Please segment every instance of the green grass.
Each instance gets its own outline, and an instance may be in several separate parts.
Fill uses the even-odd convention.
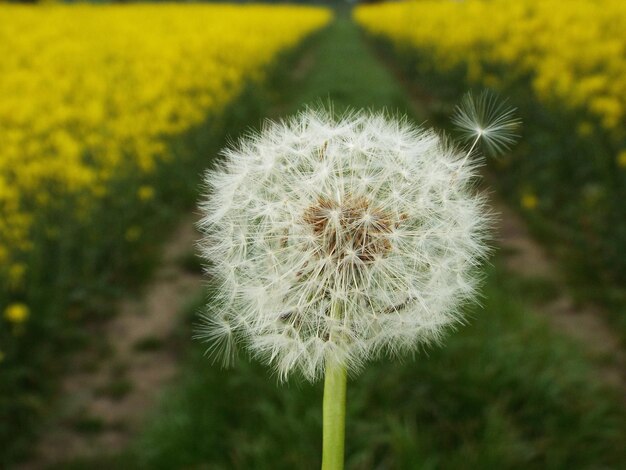
[[[340,18],[320,35],[314,49],[309,52],[313,67],[305,73],[303,77],[288,84],[286,89],[282,89],[282,100],[286,103],[283,107],[289,113],[295,112],[305,105],[327,104],[331,101],[334,108],[338,111],[348,108],[365,108],[378,109],[385,108],[393,111],[408,112],[407,97],[388,70],[382,67],[369,52],[360,38],[360,33],[348,19]]]
[[[486,268],[482,307],[468,310],[469,324],[450,334],[443,347],[432,348],[402,362],[377,361],[348,383],[346,462],[349,469],[393,468],[404,469],[513,469],[541,468],[549,469],[624,468],[626,457],[626,411],[616,392],[599,383],[593,364],[578,345],[551,330],[546,320],[528,310],[522,299],[543,300],[554,295],[544,282],[515,279],[497,266],[493,267]],[[60,468],[112,468],[319,469],[321,458],[321,386],[295,380],[281,386],[266,368],[242,358],[233,370],[219,370],[203,354],[204,346],[191,342],[179,376],[141,434],[124,454],[73,462]],[[301,78],[283,88],[281,110],[292,113],[303,104],[331,99],[337,107],[390,107],[403,109],[408,100],[389,72],[374,59],[360,41],[355,27],[342,17],[320,36],[309,56],[316,62]],[[201,300],[186,308],[186,321],[179,334],[183,342],[190,338]]]
[[[347,436],[347,469],[387,468],[545,468],[549,469],[620,468],[626,458],[624,450],[626,414],[615,392],[601,385],[577,344],[557,335],[539,315],[530,314],[516,297],[522,296],[515,279],[507,278],[501,270],[492,267],[486,274],[484,307],[469,310],[470,323],[449,335],[444,347],[430,349],[403,363],[382,361],[370,365],[362,375],[350,379],[348,387]],[[295,381],[281,386],[266,368],[242,358],[233,370],[220,370],[204,357],[202,344],[192,345],[178,379],[165,396],[140,438],[121,456],[78,462],[60,468],[94,468],[95,462],[106,463],[103,468],[315,469],[320,467],[322,385]],[[188,308],[186,325],[179,334],[188,338],[199,304]]]

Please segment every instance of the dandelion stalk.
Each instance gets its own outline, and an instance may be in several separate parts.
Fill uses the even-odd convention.
[[[482,131],[478,130],[477,133],[476,137],[470,148],[466,153],[464,158],[463,159],[460,166],[463,166],[466,162],[474,150],[476,146],[480,140],[482,136]]]
[[[325,375],[323,405],[323,447],[322,470],[343,470],[345,437],[345,419],[346,401],[347,371],[346,366],[327,357],[325,367]],[[342,321],[342,311],[340,302],[334,302],[330,308],[331,318],[336,321]]]
[[[322,470],[343,470],[344,454],[345,430],[346,391],[347,379],[347,371],[345,366],[327,361],[326,366],[323,403],[323,447]]]

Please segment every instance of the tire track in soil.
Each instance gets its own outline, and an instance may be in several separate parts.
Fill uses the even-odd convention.
[[[174,333],[181,321],[181,310],[189,300],[202,293],[202,276],[185,270],[180,260],[188,255],[199,237],[194,227],[195,217],[187,216],[180,224],[163,248],[162,262],[138,299],[124,299],[118,306],[118,314],[109,321],[95,327],[92,333],[104,340],[108,350],[105,358],[101,358],[98,350],[87,350],[70,359],[67,376],[61,378],[59,412],[44,428],[33,459],[22,466],[23,470],[44,468],[71,459],[112,453],[122,450],[139,429],[146,414],[158,400],[160,390],[173,379],[177,370],[178,356]],[[137,347],[144,342],[144,349]]]
[[[605,315],[601,308],[589,302],[577,303],[569,293],[569,289],[557,262],[551,258],[544,248],[532,238],[522,218],[509,207],[500,201],[492,200],[493,209],[499,216],[496,241],[500,248],[499,256],[503,259],[505,267],[512,273],[523,278],[544,281],[555,287],[556,294],[546,301],[534,302],[531,306],[535,313],[546,317],[555,330],[579,342],[594,361],[599,378],[612,385],[626,391],[626,354],[621,345],[620,338],[611,328],[604,319]]]

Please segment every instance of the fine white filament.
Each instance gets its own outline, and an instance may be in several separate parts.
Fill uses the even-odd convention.
[[[461,321],[461,305],[475,296],[476,269],[486,252],[485,237],[490,220],[482,197],[475,192],[477,159],[470,159],[438,133],[382,113],[353,112],[338,116],[326,109],[308,109],[287,121],[267,122],[259,133],[250,134],[222,153],[223,158],[206,177],[207,195],[203,203],[201,252],[208,263],[208,273],[217,284],[214,297],[197,335],[209,342],[209,351],[217,353],[228,363],[235,354],[237,344],[244,343],[254,355],[272,365],[282,380],[296,370],[312,381],[323,375],[326,361],[335,361],[355,371],[367,360],[382,353],[398,356],[440,339],[446,327]]]

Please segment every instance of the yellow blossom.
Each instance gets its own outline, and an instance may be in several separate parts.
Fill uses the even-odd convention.
[[[578,134],[582,137],[586,137],[590,136],[593,132],[593,125],[587,121],[584,121],[578,124],[577,130]]]
[[[28,318],[30,313],[29,308],[25,304],[21,303],[14,303],[6,307],[4,311],[4,317],[8,322],[16,324],[20,324],[25,322]]]
[[[622,150],[618,155],[616,159],[617,163],[617,165],[621,168],[626,168],[626,150]]]
[[[140,200],[145,202],[149,201],[153,199],[155,194],[155,191],[153,187],[148,185],[143,185],[138,188],[137,195]]]
[[[136,241],[141,237],[142,233],[141,227],[137,226],[132,226],[127,229],[125,233],[125,237],[127,241],[132,242]]]
[[[8,282],[11,287],[16,289],[22,287],[23,283],[27,269],[27,266],[23,263],[16,263],[9,266],[8,277]]]
[[[534,194],[530,193],[526,193],[522,195],[521,200],[521,205],[523,208],[528,210],[532,210],[536,208],[538,204],[538,199]]]

